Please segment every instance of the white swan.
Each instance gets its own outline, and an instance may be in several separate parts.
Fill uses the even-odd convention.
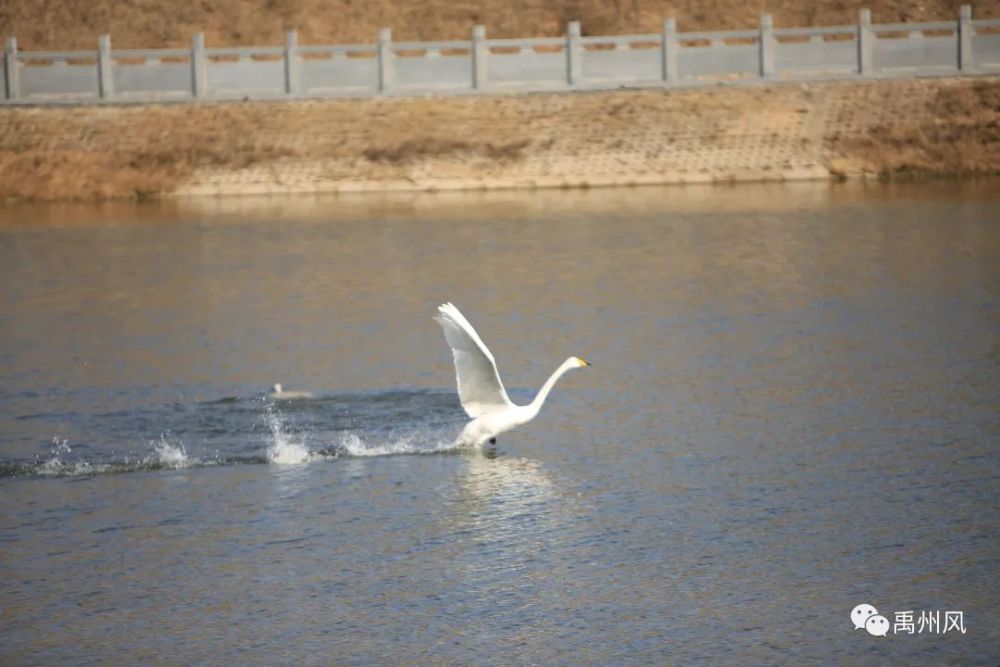
[[[579,357],[570,357],[557,368],[543,385],[532,402],[523,406],[515,405],[509,398],[500,379],[494,357],[468,321],[452,303],[446,303],[438,307],[438,314],[434,319],[442,326],[447,341],[453,352],[460,403],[472,420],[464,428],[456,442],[459,446],[480,446],[487,442],[495,444],[496,436],[532,420],[539,412],[551,389],[563,374],[572,369],[592,365]]]
[[[273,390],[269,397],[273,400],[285,400],[306,399],[315,397],[312,393],[303,391],[285,391],[280,383],[275,383],[273,386]]]

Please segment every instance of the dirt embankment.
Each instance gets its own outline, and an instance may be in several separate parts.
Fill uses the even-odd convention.
[[[554,187],[815,178],[865,173],[890,178],[901,174],[952,175],[1000,173],[1000,79],[990,78],[837,83],[674,91],[653,90],[472,97],[271,102],[155,106],[0,109],[0,199],[94,199],[141,197],[170,194],[521,187]]]
[[[663,18],[675,17],[682,31],[749,28],[757,24],[760,13],[771,12],[777,26],[838,25],[856,23],[859,7],[869,7],[876,22],[935,21],[956,19],[961,0],[860,0],[854,3],[837,0],[485,0],[479,2],[380,0],[219,0],[211,2],[128,0],[44,0],[5,0],[0,3],[0,35],[16,35],[24,49],[94,49],[98,34],[109,33],[118,48],[186,47],[193,33],[204,32],[209,45],[243,46],[281,43],[283,29],[298,28],[303,44],[319,44],[373,42],[379,27],[391,27],[398,40],[460,39],[468,35],[473,24],[484,24],[492,37],[553,36],[563,34],[568,20],[580,20],[585,34],[616,34],[658,32]],[[974,15],[980,18],[1000,18],[1000,4],[993,0],[972,0]]]
[[[872,103],[880,106],[865,109],[866,104],[854,113],[867,113],[868,117],[859,124],[847,119],[838,127],[835,119],[828,141],[832,150],[841,160],[838,164],[849,172],[861,169],[879,174],[884,178],[897,178],[909,175],[968,175],[1000,173],[1000,81],[993,79],[956,86],[942,86],[929,95],[923,109],[911,120],[906,117],[910,100],[894,100],[888,105],[885,100],[871,99]]]

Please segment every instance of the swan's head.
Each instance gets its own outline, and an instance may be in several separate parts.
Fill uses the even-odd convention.
[[[279,383],[275,383],[273,386],[273,393],[278,394],[282,393],[283,389],[282,390],[282,385]]]
[[[573,359],[576,363],[578,367],[587,367],[591,366],[591,363],[579,357],[573,357]]]

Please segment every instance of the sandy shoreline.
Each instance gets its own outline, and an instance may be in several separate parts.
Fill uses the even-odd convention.
[[[663,184],[809,180],[860,176],[1000,174],[1000,81],[995,76],[962,78],[769,85],[756,87],[673,90],[629,90],[518,95],[107,107],[0,109],[0,199],[98,199],[276,193],[483,190],[518,188],[576,188]]]

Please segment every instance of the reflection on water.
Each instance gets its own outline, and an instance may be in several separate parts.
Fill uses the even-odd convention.
[[[774,213],[797,212],[804,214],[825,206],[894,204],[909,205],[950,201],[959,207],[994,203],[995,180],[973,181],[934,181],[917,184],[850,183],[833,185],[813,182],[765,183],[750,186],[698,185],[667,187],[603,188],[580,190],[540,190],[528,193],[517,190],[422,193],[384,193],[379,195],[327,194],[284,196],[199,197],[167,199],[137,205],[129,202],[19,204],[0,208],[0,225],[8,227],[73,226],[106,226],[110,224],[175,224],[179,221],[209,221],[213,225],[254,223],[260,221],[363,221],[421,218],[440,221],[470,220],[578,218],[582,215],[621,216],[662,216],[666,213],[694,213],[698,214],[768,212]]]
[[[541,464],[533,460],[500,456],[491,457],[480,453],[474,453],[462,458],[468,471],[458,484],[456,502],[462,502],[470,511],[461,518],[471,520],[469,527],[479,529],[488,534],[492,531],[484,522],[497,526],[509,525],[511,519],[519,515],[528,513],[535,514],[531,510],[545,505],[554,492],[552,481],[545,473]],[[501,512],[491,511],[500,507]],[[503,536],[495,535],[498,540]]]
[[[367,664],[988,663],[999,643],[995,578],[998,488],[1000,243],[995,182],[898,186],[805,184],[347,197],[189,199],[151,204],[0,206],[0,663],[151,663],[166,657],[183,664]],[[431,316],[446,299],[459,304],[491,347],[514,401],[526,402],[561,359],[579,354],[595,363],[589,373],[565,377],[535,421],[502,437],[496,453],[457,452],[452,444],[466,419],[456,398],[451,354]],[[963,609],[966,635],[863,637],[851,632],[849,610],[863,601],[884,610]],[[270,400],[275,381],[314,394],[305,400]]]

